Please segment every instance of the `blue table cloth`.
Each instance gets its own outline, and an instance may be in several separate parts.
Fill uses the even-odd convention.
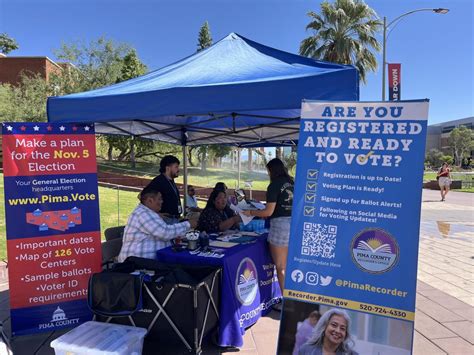
[[[255,238],[254,243],[241,244],[228,248],[222,248],[223,257],[204,256],[202,252],[193,254],[186,250],[178,252],[174,251],[169,247],[157,251],[157,259],[162,262],[192,265],[209,265],[222,267],[222,282],[221,289],[219,331],[219,345],[241,347],[243,343],[243,337],[246,328],[256,323],[259,318],[270,312],[272,305],[281,301],[281,292],[277,280],[273,262],[269,253],[265,235]]]

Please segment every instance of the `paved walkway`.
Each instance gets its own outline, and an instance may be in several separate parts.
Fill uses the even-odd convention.
[[[415,330],[414,354],[421,355],[454,354],[458,355],[474,354],[474,277],[473,273],[474,257],[474,194],[453,192],[448,195],[446,202],[440,202],[439,192],[423,190],[422,219],[420,233],[419,262]],[[269,316],[262,318],[257,324],[247,331],[244,337],[244,345],[238,354],[275,355],[279,326],[279,314],[273,311]],[[2,269],[0,267],[0,319],[5,321],[6,331],[9,334],[8,290],[8,284],[1,280]],[[45,345],[36,354],[54,354],[43,336],[19,347],[15,354],[33,354],[43,341]],[[208,348],[204,354],[220,354],[216,348]],[[158,351],[150,351],[150,353],[161,353]]]

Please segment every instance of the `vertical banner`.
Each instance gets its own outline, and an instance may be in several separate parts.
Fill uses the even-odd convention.
[[[70,327],[91,319],[86,300],[89,274],[101,270],[101,251],[94,125],[33,123],[2,123],[5,209],[12,332],[15,336]]]
[[[401,64],[397,63],[389,63],[388,65],[389,79],[389,100],[392,101],[397,101],[401,100]]]
[[[328,339],[338,347],[332,350],[351,354],[350,350],[363,354],[410,354],[412,350],[423,169],[428,108],[428,100],[399,102],[303,102],[299,140],[295,192],[284,296],[284,309],[280,330],[278,354],[286,354],[321,347]],[[331,328],[332,323],[338,323],[338,331]]]

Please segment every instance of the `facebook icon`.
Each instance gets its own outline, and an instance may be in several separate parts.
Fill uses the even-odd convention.
[[[302,271],[298,269],[296,269],[291,273],[291,277],[294,282],[299,283],[303,281],[304,277],[304,275]]]

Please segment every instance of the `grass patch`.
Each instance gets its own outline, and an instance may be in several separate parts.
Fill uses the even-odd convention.
[[[207,168],[206,171],[201,170],[200,167],[188,167],[188,184],[204,187],[212,187],[218,182],[224,182],[230,188],[236,188],[238,180],[238,170],[227,168]],[[119,173],[132,176],[136,176],[148,178],[152,178],[159,174],[159,165],[150,163],[138,162],[135,169],[130,169],[130,163],[116,162],[99,162],[99,169],[102,171]],[[269,178],[266,172],[249,171],[244,171],[245,167],[242,167],[241,174],[241,187],[244,187],[244,182],[249,180],[253,181],[252,186],[252,190],[266,190],[269,183]],[[179,183],[183,183],[183,178],[181,174],[175,181]],[[180,171],[182,175],[183,170]]]
[[[451,176],[453,180],[461,180],[465,182],[467,181],[469,182],[474,181],[474,175],[462,172],[451,172]],[[436,180],[437,173],[435,172],[425,172],[423,178],[424,181],[427,181]]]

